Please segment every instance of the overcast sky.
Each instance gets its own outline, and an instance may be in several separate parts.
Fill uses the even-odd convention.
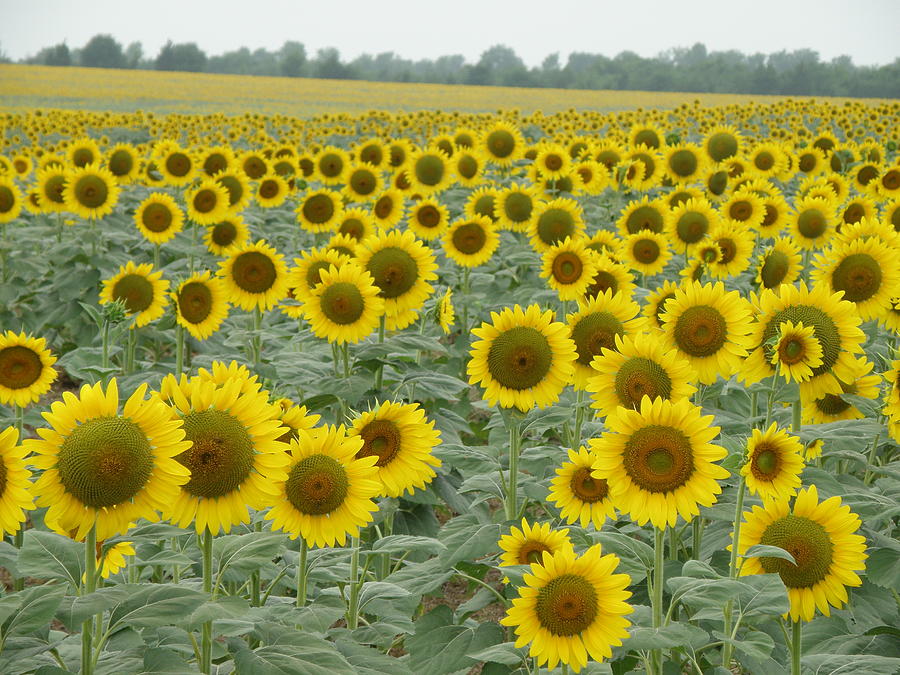
[[[166,41],[195,42],[210,56],[240,47],[278,49],[287,39],[303,42],[311,56],[320,47],[337,46],[344,60],[366,53],[393,52],[410,60],[462,53],[470,63],[494,43],[510,45],[529,66],[539,65],[546,55],[559,51],[563,63],[572,50],[613,56],[626,49],[651,57],[669,48],[704,42],[709,50],[737,49],[749,53],[811,48],[825,61],[847,53],[857,65],[886,64],[900,57],[900,0],[657,0],[397,0],[262,0],[237,2],[233,0],[0,0],[0,51],[17,60],[63,40],[71,47],[81,47],[96,33],[109,33],[125,45],[136,40],[143,44],[145,57],[154,57]]]

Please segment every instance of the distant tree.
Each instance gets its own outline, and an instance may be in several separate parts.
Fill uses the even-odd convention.
[[[98,34],[91,38],[81,51],[80,56],[80,65],[88,67],[113,68],[124,68],[127,64],[121,44],[108,34]]]
[[[282,46],[278,54],[280,75],[291,77],[299,77],[303,76],[307,58],[305,47],[303,44],[295,41],[286,41]]]
[[[70,50],[64,42],[52,46],[41,49],[34,57],[28,59],[28,62],[42,65],[53,66],[72,66],[72,55]]]
[[[205,68],[207,60],[206,54],[194,43],[185,43],[173,44],[170,39],[162,48],[155,61],[155,70],[173,71],[202,72]]]
[[[126,66],[131,69],[135,69],[140,68],[143,64],[143,48],[141,42],[136,41],[129,44],[125,50]]]
[[[338,49],[330,47],[317,50],[316,58],[313,64],[313,70],[316,77],[330,79],[346,79],[348,76],[348,69],[340,60],[340,55]]]

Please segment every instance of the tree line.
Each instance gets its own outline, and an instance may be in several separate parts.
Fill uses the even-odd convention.
[[[140,41],[124,46],[109,34],[94,35],[82,48],[69,48],[64,42],[46,48],[20,62],[44,65],[144,69],[250,75],[503,86],[757,94],[900,98],[900,58],[881,66],[856,66],[847,55],[823,62],[816,51],[808,49],[749,55],[735,50],[709,51],[701,42],[686,48],[673,48],[649,59],[627,50],[613,57],[582,52],[571,52],[564,64],[557,52],[546,57],[540,66],[529,68],[509,46],[496,45],[483,52],[477,62],[469,63],[459,54],[410,61],[390,51],[343,61],[337,48],[324,48],[309,56],[303,43],[289,40],[276,50],[240,48],[217,55],[208,55],[194,43],[166,43],[155,56],[146,56]]]

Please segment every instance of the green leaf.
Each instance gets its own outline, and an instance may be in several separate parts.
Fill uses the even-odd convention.
[[[144,585],[135,585],[127,584],[100,590],[96,593],[107,592],[121,596],[123,590],[127,591],[122,599],[110,610],[109,623],[112,629],[127,625],[137,628],[158,627],[185,621],[207,598],[206,594],[192,589],[171,585],[156,584]]]
[[[837,654],[809,654],[802,657],[802,665],[807,667],[818,675],[845,675],[849,673],[856,675],[895,675],[900,665],[900,658],[860,654],[849,655]]]
[[[525,662],[527,653],[522,649],[517,649],[514,642],[503,642],[505,643],[496,644],[482,650],[468,654],[468,656],[478,662],[492,662],[512,666],[520,666]]]
[[[146,649],[143,656],[144,662],[144,669],[140,675],[182,675],[186,673],[194,672],[194,668],[190,666],[177,652],[169,649],[156,647]]]
[[[416,384],[416,396],[423,400],[454,400],[458,394],[469,386],[466,382],[448,374],[425,370],[409,374],[402,379],[401,385]]]
[[[188,628],[198,629],[204,622],[231,619],[241,619],[247,617],[250,611],[250,606],[246,599],[240,596],[226,596],[214,601],[205,602],[192,612],[188,624]]]
[[[757,544],[750,547],[743,555],[744,558],[761,557],[769,557],[782,559],[796,565],[796,561],[791,553],[779,547],[761,544]]]
[[[396,572],[388,576],[385,580],[407,589],[411,594],[420,595],[433,592],[439,588],[454,575],[454,571],[442,564],[438,558],[433,558],[425,562],[408,564]]]
[[[66,596],[59,606],[56,612],[56,618],[68,628],[73,631],[79,631],[82,622],[91,616],[107,610],[119,603],[127,596],[127,591],[114,592],[117,587],[112,587],[104,592],[96,592],[82,596]]]
[[[500,537],[500,525],[495,523],[481,524],[475,515],[468,514],[451,519],[441,530],[439,539],[446,548],[438,557],[442,565],[451,566],[462,560],[470,561],[481,557],[488,553],[499,551],[497,543]]]
[[[49,624],[61,602],[65,593],[65,587],[61,585],[46,585],[31,587],[8,597],[17,597],[19,602],[17,610],[5,620],[0,628],[0,632],[4,640],[14,636],[25,636]]]
[[[360,592],[359,599],[359,606],[360,610],[371,601],[377,599],[395,599],[410,596],[410,592],[406,589],[394,583],[374,581],[371,581],[364,584]]]
[[[465,657],[471,648],[476,631],[469,627],[452,624],[452,613],[446,605],[440,605],[416,621],[415,633],[404,641],[410,656],[409,665],[416,675],[447,675],[475,662],[471,657]],[[480,644],[478,650],[485,648],[485,644]]]
[[[389,656],[371,648],[346,639],[338,639],[335,643],[337,649],[351,665],[355,675],[412,675],[412,671],[402,662],[396,658]]]
[[[83,562],[84,554],[84,545],[52,532],[31,529],[25,532],[23,545],[18,558],[18,566],[20,574],[46,579],[58,579],[66,581],[77,589],[80,585],[84,570]]]
[[[242,640],[232,639],[228,644],[235,647],[234,660],[236,672],[257,675],[335,675],[335,673],[354,673],[353,668],[331,643],[316,637],[297,632],[290,643],[264,646],[252,651],[246,648]]]
[[[432,554],[441,552],[447,548],[436,538],[407,535],[389,535],[375,542],[372,547],[372,552],[398,554],[420,552],[432,553]]]
[[[737,605],[740,611],[746,616],[766,615],[775,616],[786,613],[789,609],[790,603],[786,587],[777,573],[745,576],[741,578],[742,584],[752,590],[741,593],[737,600]]]
[[[900,591],[900,551],[888,548],[877,548],[871,553],[866,561],[866,575],[870,582],[881,587]]]
[[[216,562],[219,576],[230,568],[239,573],[249,573],[268,563],[284,549],[287,538],[284,534],[269,532],[252,532],[240,535],[228,535],[217,537],[213,540],[213,557]]]
[[[645,650],[685,646],[690,644],[695,650],[709,641],[709,634],[701,628],[686,623],[673,623],[658,629],[646,627],[636,627],[629,631],[631,635],[623,644],[624,648],[631,650]]]
[[[736,639],[732,639],[720,632],[714,631],[713,636],[717,639],[734,646],[736,650],[754,659],[761,660],[768,658],[774,648],[774,641],[772,637],[766,633],[759,631],[749,631],[745,632]]]

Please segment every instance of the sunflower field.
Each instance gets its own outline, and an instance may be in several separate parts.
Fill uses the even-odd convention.
[[[892,675],[900,670],[900,355],[900,104],[788,100],[709,107],[686,103],[668,110],[463,113],[441,111],[340,113],[319,116],[119,113],[33,109],[0,117],[0,578],[0,673],[11,675],[166,673],[429,675],[573,673]]]

